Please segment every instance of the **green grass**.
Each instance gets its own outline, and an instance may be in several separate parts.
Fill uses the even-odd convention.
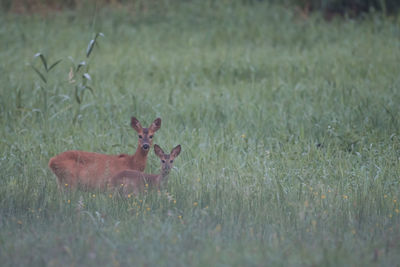
[[[356,21],[336,20],[326,23],[318,14],[304,21],[292,11],[263,3],[225,6],[204,4],[194,1],[145,15],[132,15],[129,10],[99,10],[95,18],[79,12],[61,12],[47,17],[2,15],[0,31],[0,261],[3,266],[117,265],[220,266],[312,266],[316,265],[331,266],[394,266],[400,262],[400,128],[400,19],[372,16]],[[106,192],[58,192],[55,177],[47,167],[49,158],[65,150],[76,149],[112,154],[134,153],[138,137],[129,125],[130,116],[136,116],[146,127],[158,116],[162,118],[162,126],[155,136],[155,142],[168,151],[177,144],[182,144],[182,151],[169,178],[169,185],[164,191],[125,199]],[[72,123],[77,105],[74,96],[74,85],[68,82],[71,55],[75,63],[85,59],[87,44],[97,31],[105,33],[89,59],[94,95],[85,94],[77,123]],[[48,76],[46,107],[41,89],[42,82],[27,63],[41,67],[39,59],[32,56],[41,51],[51,62],[64,59]],[[146,173],[156,173],[159,169],[158,159],[151,150]]]

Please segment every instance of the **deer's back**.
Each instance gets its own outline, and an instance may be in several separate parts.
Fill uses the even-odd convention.
[[[120,172],[111,179],[111,184],[116,188],[123,188],[124,192],[139,192],[143,191],[146,186],[154,186],[158,184],[159,175],[149,174],[144,173],[134,170],[125,170]]]
[[[122,170],[131,168],[129,155],[108,155],[99,153],[73,150],[64,152],[50,159],[49,164],[50,169],[56,174],[61,183],[69,183],[72,185],[76,185],[81,184],[91,188],[105,187],[111,178],[112,177]]]

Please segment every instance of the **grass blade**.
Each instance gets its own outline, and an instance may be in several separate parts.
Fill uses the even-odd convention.
[[[35,71],[45,84],[47,84],[47,81],[43,74],[35,67],[31,65],[31,66],[33,69]]]
[[[91,77],[88,73],[84,73],[83,76],[83,78],[88,80],[91,81]]]
[[[96,39],[97,41],[98,36],[104,37],[104,34],[100,32],[101,33],[96,33],[95,38],[90,41],[86,52],[86,57],[88,58],[90,55],[93,49],[95,44],[96,44]]]
[[[83,61],[79,63],[76,69],[76,72],[78,72],[81,67],[86,65],[86,63],[87,62]]]
[[[86,54],[87,59],[89,57],[93,49],[95,43],[95,39],[92,39],[89,43]]]
[[[47,62],[43,54],[42,53],[39,53],[35,54],[35,57],[40,57],[41,60],[46,71],[47,72],[48,72],[47,63]]]
[[[85,86],[85,89],[89,90],[92,94],[93,96],[94,94],[93,89],[91,87],[87,86]]]
[[[52,69],[62,61],[62,59],[59,60],[55,62],[49,67],[48,72]]]
[[[75,97],[78,104],[81,104],[81,100],[78,93],[78,86],[75,86]]]

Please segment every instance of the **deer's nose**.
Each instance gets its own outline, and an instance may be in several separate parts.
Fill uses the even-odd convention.
[[[144,144],[143,147],[143,149],[148,150],[150,148],[149,144]]]

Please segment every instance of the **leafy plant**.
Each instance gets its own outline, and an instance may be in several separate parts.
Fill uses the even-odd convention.
[[[86,106],[83,105],[85,92],[88,91],[94,94],[93,88],[90,86],[91,78],[89,71],[89,66],[88,62],[84,61],[80,61],[80,63],[76,64],[70,69],[69,76],[69,82],[74,85],[74,99],[76,100],[77,106],[73,119],[73,124],[75,124]],[[97,39],[99,36],[104,37],[104,33],[96,33],[95,37],[90,41],[86,50],[86,58],[89,58],[94,48],[97,43]]]
[[[39,52],[40,53],[36,53],[34,57],[36,58],[40,58],[42,65],[42,67],[44,71],[41,71],[32,64],[30,65],[42,82],[42,85],[40,85],[41,93],[42,91],[43,103],[43,112],[47,117],[48,103],[48,79],[50,72],[63,60],[61,59],[60,59],[49,65],[48,65],[46,57],[41,53]]]

